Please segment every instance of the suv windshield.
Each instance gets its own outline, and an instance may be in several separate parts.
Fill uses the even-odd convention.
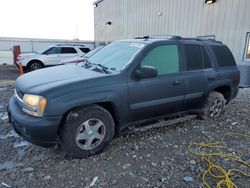
[[[137,43],[121,41],[116,41],[104,47],[95,54],[88,59],[88,63],[89,62],[93,64],[98,64],[106,67],[110,69],[118,71],[122,70],[139,51],[143,48],[144,44],[142,43]]]
[[[105,46],[100,46],[98,47],[97,47],[87,53],[82,56],[83,57],[88,58],[92,56],[96,53]]]

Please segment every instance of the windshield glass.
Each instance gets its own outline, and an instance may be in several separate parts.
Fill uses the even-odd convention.
[[[99,64],[104,66],[110,69],[118,71],[122,70],[139,51],[143,48],[144,44],[140,43],[127,42],[123,41],[116,41],[104,47],[95,54],[88,59],[89,62],[95,64]]]
[[[37,53],[42,54],[48,50],[49,49],[53,47],[54,46],[47,46],[49,47],[44,47],[38,50],[37,49]]]
[[[96,53],[102,48],[104,47],[102,46],[98,46],[100,47],[95,48],[84,55],[82,56],[88,58],[92,56],[92,55]]]

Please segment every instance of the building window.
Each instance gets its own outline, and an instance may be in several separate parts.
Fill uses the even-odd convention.
[[[245,51],[244,60],[249,61],[250,61],[250,32],[248,32],[247,35],[246,41],[246,45],[245,49],[247,49]]]

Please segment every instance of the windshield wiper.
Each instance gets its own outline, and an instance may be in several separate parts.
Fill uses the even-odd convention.
[[[96,64],[102,68],[108,70],[106,69],[110,69],[109,68],[101,64]]]
[[[109,71],[109,68],[101,64],[92,64],[95,65],[97,67],[101,68],[101,69],[104,73],[108,74],[112,73]]]
[[[85,62],[83,66],[81,67],[87,68],[87,69],[91,67],[92,67],[92,63],[87,59],[85,59]]]
[[[86,58],[85,62],[87,62],[81,67],[87,68],[87,69],[94,66],[96,68],[102,72],[106,74],[110,74],[111,72],[108,70],[109,68],[103,65],[99,64],[92,63],[88,60]]]

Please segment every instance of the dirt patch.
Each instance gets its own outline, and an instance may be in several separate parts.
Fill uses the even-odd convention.
[[[19,74],[18,70],[16,66],[2,65],[0,65],[0,83],[4,80],[16,80],[16,79],[19,75]]]

